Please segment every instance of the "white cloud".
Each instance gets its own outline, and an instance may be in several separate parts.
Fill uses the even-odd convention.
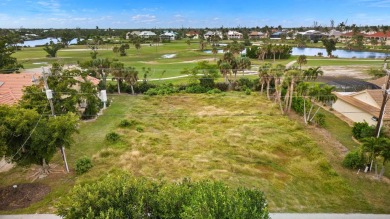
[[[153,22],[157,21],[156,16],[147,14],[140,14],[132,16],[132,21],[139,23],[146,23]]]
[[[390,7],[390,0],[358,0],[358,2],[362,3],[364,6],[369,7],[380,7],[378,8]]]

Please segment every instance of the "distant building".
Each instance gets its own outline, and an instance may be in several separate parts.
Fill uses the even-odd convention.
[[[126,39],[130,39],[131,36],[139,36],[141,32],[142,31],[131,31],[133,32],[128,32],[126,35]]]
[[[329,31],[328,35],[329,37],[337,39],[340,38],[343,33],[343,32],[335,30],[336,29],[331,29],[333,30]]]
[[[325,36],[327,37],[328,35],[319,31],[313,30],[309,30],[304,32],[299,32],[295,35],[301,35],[306,37],[310,40],[313,41],[317,41],[321,40],[321,38]]]
[[[235,31],[228,31],[227,36],[227,37],[229,40],[232,39],[241,39],[243,38],[243,34],[239,32]]]
[[[286,35],[287,37],[287,33],[280,31],[279,32],[275,32],[270,35],[270,39],[281,39],[282,35]]]
[[[256,39],[265,38],[266,35],[264,33],[255,31],[253,31],[249,34],[249,38],[252,39]]]
[[[377,32],[375,33],[366,35],[365,38],[372,39],[376,39],[376,40],[385,42],[386,45],[390,45],[390,32],[386,32],[386,34],[383,32]]]
[[[163,40],[175,40],[176,38],[177,33],[176,33],[172,31],[165,31],[164,33],[160,35],[160,38]]]
[[[154,32],[150,31],[143,31],[139,33],[139,36],[142,38],[147,39],[152,38],[156,36],[157,36]]]
[[[186,37],[194,39],[198,39],[199,37],[199,32],[192,30],[190,32],[189,30],[186,34]]]
[[[223,36],[221,32],[219,31],[209,31],[204,34],[204,38],[207,39],[211,37],[212,36],[217,36],[221,39],[223,39]]]

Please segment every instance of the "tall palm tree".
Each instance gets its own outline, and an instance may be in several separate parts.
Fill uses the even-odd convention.
[[[273,53],[273,60],[275,63],[276,60],[275,59],[277,51],[277,45],[272,45],[271,50],[272,55]]]
[[[218,62],[218,66],[222,75],[223,75],[225,82],[226,83],[228,84],[229,82],[228,78],[228,74],[232,73],[231,72],[231,68],[232,68],[230,64],[227,62],[223,60],[219,60]]]
[[[303,78],[306,80],[313,80],[317,79],[318,76],[322,76],[324,72],[320,69],[322,67],[318,67],[314,68],[310,68],[303,71]]]
[[[138,71],[133,67],[127,67],[124,71],[123,75],[124,79],[130,86],[131,87],[132,95],[135,95],[134,88],[133,86],[137,83],[138,79]]]
[[[300,71],[302,71],[302,65],[308,64],[307,63],[307,59],[305,55],[300,55],[299,57],[298,55],[297,62],[298,63],[300,67]]]
[[[363,152],[368,154],[368,158],[370,162],[370,171],[372,170],[372,166],[375,162],[375,172],[377,176],[377,169],[376,158],[379,156],[382,149],[384,145],[385,145],[389,142],[384,138],[369,137],[367,138],[363,138],[362,141],[361,139]]]
[[[269,100],[269,89],[268,89],[270,82],[270,78],[269,71],[272,65],[270,64],[272,63],[266,63],[260,66],[258,71],[259,73],[259,77],[260,77],[259,81],[261,85],[261,93],[263,93],[264,85],[267,84],[267,97]]]
[[[287,101],[285,107],[285,112],[288,113],[289,113],[291,109],[292,101],[294,90],[294,86],[297,80],[299,80],[300,76],[300,71],[292,69],[287,71],[286,70],[285,77],[288,78],[288,82],[289,80],[288,87],[286,97],[285,97]]]
[[[124,64],[120,62],[113,62],[112,64],[111,62],[110,69],[112,76],[113,74],[113,79],[115,79],[117,80],[117,84],[118,94],[120,94],[120,87],[123,80],[124,68]]]
[[[212,52],[214,56],[214,62],[216,60],[216,56],[218,52],[217,46],[216,48],[215,46],[212,48]]]
[[[99,59],[94,59],[92,62],[92,66],[97,72],[99,76],[102,80],[103,82],[103,86],[105,90],[106,87],[106,79],[109,73],[110,69],[111,61],[107,58],[103,58],[105,59],[97,58]]]

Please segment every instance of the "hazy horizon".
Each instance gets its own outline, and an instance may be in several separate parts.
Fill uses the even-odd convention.
[[[307,1],[303,0],[276,1],[272,2],[260,0],[248,0],[244,2],[215,0],[211,2],[203,0],[199,0],[195,2],[181,1],[158,1],[154,0],[144,1],[121,1],[115,0],[103,1],[49,0],[32,1],[27,0],[3,0],[0,4],[0,28],[54,28],[58,29],[71,28],[93,29],[97,26],[101,29],[111,28],[116,29],[187,28],[202,28],[237,27],[276,26],[280,25],[285,28],[313,26],[314,22],[322,26],[329,26],[333,19],[335,27],[342,22],[347,22],[347,25],[355,24],[359,26],[372,25],[390,25],[390,0],[346,0],[342,1],[328,0]]]

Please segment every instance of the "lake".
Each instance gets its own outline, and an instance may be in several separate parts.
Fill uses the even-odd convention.
[[[33,47],[45,45],[46,43],[50,43],[50,41],[53,41],[53,43],[57,43],[59,41],[55,38],[47,38],[43,39],[35,40],[23,41],[25,42],[21,44],[17,44],[17,46],[28,47]],[[77,39],[75,38],[69,43],[72,44],[77,44]]]
[[[338,50],[332,52],[333,55],[338,57],[341,58],[371,58],[382,59],[386,57],[386,56],[390,56],[390,53],[373,52],[359,51],[352,51],[340,49],[336,49]],[[303,48],[293,47],[292,54],[292,55],[297,56],[301,55],[312,56],[317,56],[320,51],[326,58],[327,54],[326,49],[318,48]]]
[[[382,59],[386,57],[386,56],[390,56],[390,53],[373,52],[357,51],[352,51],[340,49],[338,49],[332,53],[335,57],[336,56],[340,58],[371,58]],[[303,48],[293,47],[292,51],[292,55],[297,56],[301,55],[312,56],[318,56],[319,52],[323,53],[323,56],[327,57],[326,49],[320,48]],[[205,53],[211,54],[213,52],[210,50],[204,50]],[[246,50],[242,50],[241,54],[246,54]],[[218,50],[218,53],[223,53],[223,50]]]

